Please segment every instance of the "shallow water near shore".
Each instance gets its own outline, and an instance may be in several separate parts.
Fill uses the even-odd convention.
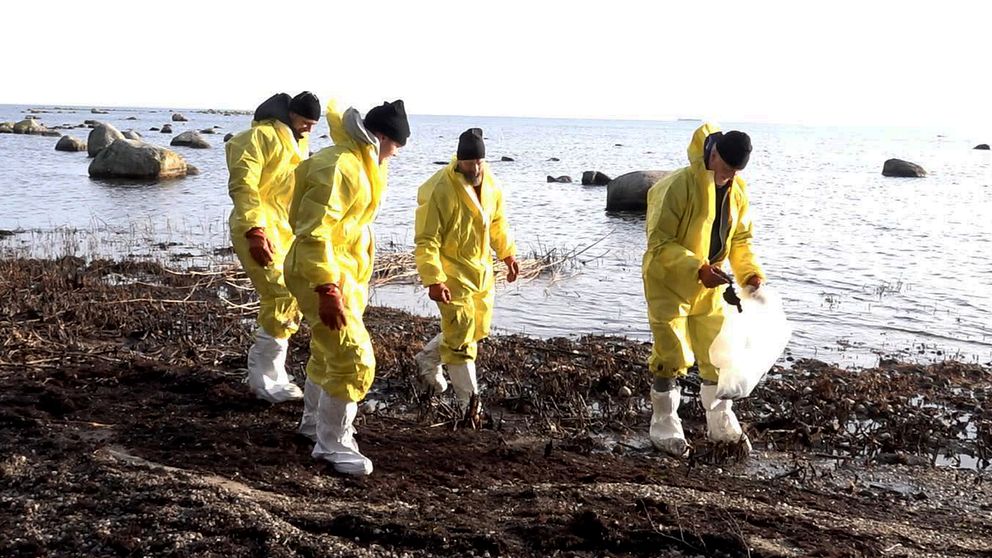
[[[949,358],[981,363],[992,361],[992,328],[990,322],[992,262],[985,255],[992,252],[992,164],[989,151],[972,151],[973,145],[988,140],[941,130],[850,129],[726,123],[750,132],[757,148],[745,176],[750,185],[757,249],[774,286],[781,292],[795,331],[787,354],[843,364],[874,365],[881,355],[935,362]],[[525,255],[584,250],[562,274],[500,289],[494,325],[498,331],[541,336],[605,333],[649,340],[640,277],[640,260],[645,244],[643,216],[606,214],[604,187],[545,183],[545,175],[569,175],[578,182],[583,170],[600,170],[611,176],[642,169],[672,169],[685,164],[685,146],[697,122],[641,122],[418,116],[412,118],[413,138],[391,165],[389,191],[376,225],[382,251],[410,250],[416,188],[451,157],[458,133],[471,125],[484,128],[492,171],[504,189],[520,250]],[[0,209],[0,229],[29,231],[0,239],[0,248],[16,254],[149,255],[165,260],[177,254],[211,257],[228,244],[226,221],[229,205],[222,145],[223,134],[248,127],[249,116],[182,111],[190,122],[172,122],[169,109],[111,109],[110,114],[92,114],[88,109],[38,108],[41,122],[51,127],[95,118],[143,134],[147,141],[166,146],[173,135],[148,130],[170,122],[176,133],[216,127],[217,134],[205,135],[212,149],[173,148],[201,170],[201,175],[157,184],[123,185],[89,180],[85,153],[54,152],[55,137],[0,135],[0,191],[6,201]],[[408,284],[376,288],[372,302],[428,315],[437,313],[421,288]],[[893,179],[880,176],[882,162],[893,156],[921,163],[931,174],[925,179]],[[19,121],[29,107],[0,105],[0,121]],[[329,145],[324,122],[313,132],[313,150]],[[84,140],[89,129],[62,130]]]

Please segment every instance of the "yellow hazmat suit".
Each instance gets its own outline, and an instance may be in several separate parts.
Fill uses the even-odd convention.
[[[372,225],[386,186],[386,165],[379,165],[377,147],[354,136],[346,128],[334,102],[328,105],[327,117],[334,146],[321,150],[297,169],[297,186],[290,212],[290,219],[296,238],[286,258],[286,280],[290,290],[296,297],[311,328],[311,354],[307,367],[307,377],[331,396],[348,401],[361,401],[374,380],[375,361],[371,339],[363,323],[374,259],[374,239]],[[318,296],[314,288],[333,283],[341,290],[348,325],[340,330],[330,330],[320,321]]]
[[[705,138],[719,129],[709,124],[705,124],[696,130],[688,148],[690,166],[678,170],[655,184],[648,192],[647,211],[647,248],[643,258],[642,275],[654,345],[648,367],[656,377],[670,378],[685,374],[689,366],[695,361],[704,380],[716,381],[719,373],[709,360],[709,348],[722,326],[723,316],[720,298],[725,287],[707,289],[698,279],[699,270],[707,261],[715,212],[715,186],[713,172],[706,169],[703,153]],[[764,279],[763,273],[756,261],[751,246],[752,232],[746,182],[736,175],[728,195],[729,239],[723,244],[730,247],[714,258],[713,265],[720,266],[729,258],[734,277],[743,286],[754,274]]]
[[[451,303],[438,303],[442,318],[441,360],[446,364],[460,364],[476,360],[478,341],[488,336],[492,317],[494,294],[493,250],[500,261],[517,253],[505,216],[502,193],[493,180],[488,165],[483,164],[483,179],[480,198],[476,196],[475,188],[456,169],[457,161],[453,161],[421,186],[418,192],[415,229],[415,257],[418,272],[424,287],[443,282],[451,292]]]
[[[229,192],[234,204],[229,220],[232,242],[236,253],[260,298],[258,325],[276,339],[286,339],[299,328],[299,310],[293,297],[287,289],[283,276],[285,256],[293,240],[288,213],[294,190],[294,170],[309,154],[308,138],[305,134],[298,142],[289,126],[275,118],[253,122],[250,129],[234,136],[224,147],[229,171]],[[245,233],[256,227],[262,227],[273,248],[273,263],[263,268],[251,256]]]

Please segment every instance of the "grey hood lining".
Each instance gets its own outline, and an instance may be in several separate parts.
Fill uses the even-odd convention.
[[[374,146],[377,154],[379,150],[379,140],[365,128],[361,115],[357,109],[350,107],[342,114],[342,121],[346,132],[355,139],[362,143]]]

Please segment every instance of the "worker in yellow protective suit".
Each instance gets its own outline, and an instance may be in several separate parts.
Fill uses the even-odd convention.
[[[297,168],[296,187],[290,212],[290,222],[296,237],[286,259],[286,281],[311,327],[311,343],[300,432],[314,440],[313,458],[328,460],[339,473],[365,476],[373,471],[372,462],[361,453],[355,440],[353,424],[359,406],[374,380],[375,361],[371,339],[363,323],[373,265],[375,245],[372,225],[386,186],[388,160],[407,141],[410,131],[403,102],[399,100],[370,109],[364,119],[353,107],[341,114],[333,102],[328,106],[327,117],[334,146],[323,149]]]
[[[720,442],[742,442],[751,448],[732,409],[732,401],[716,399],[716,383],[720,373],[710,362],[709,350],[723,323],[721,295],[732,279],[721,268],[728,259],[734,275],[742,287],[756,290],[762,285],[764,275],[752,251],[752,228],[746,182],[736,174],[746,166],[751,152],[751,142],[747,134],[735,130],[725,134],[707,123],[696,130],[688,149],[690,165],[674,172],[657,183],[648,192],[647,247],[642,266],[642,275],[654,345],[648,366],[655,378],[651,393],[653,411],[649,437],[658,449],[677,456],[685,455],[688,447],[677,411],[682,396],[677,380],[695,361],[702,380],[700,398],[706,413],[708,438]]]
[[[441,315],[441,334],[430,340],[416,358],[422,381],[437,394],[448,389],[441,364],[446,365],[459,405],[464,413],[478,389],[475,363],[478,342],[488,336],[493,312],[494,296],[493,252],[507,267],[507,282],[513,282],[520,271],[515,257],[516,249],[505,215],[502,192],[496,185],[485,161],[485,147],[481,129],[473,128],[461,133],[455,160],[432,176],[419,190],[415,229],[415,260],[422,284],[429,289],[429,297],[437,302]]]
[[[288,220],[289,203],[293,197],[295,168],[309,155],[308,134],[320,117],[321,107],[318,98],[308,91],[291,98],[285,93],[276,94],[257,107],[250,129],[236,135],[227,142],[225,149],[229,175],[229,192],[234,205],[228,222],[235,252],[259,296],[260,305],[254,342],[248,353],[248,384],[257,397],[273,403],[300,399],[303,395],[299,387],[292,382],[285,368],[289,337],[298,330],[300,316],[297,304],[285,285],[283,274],[284,259],[292,241],[292,232]]]

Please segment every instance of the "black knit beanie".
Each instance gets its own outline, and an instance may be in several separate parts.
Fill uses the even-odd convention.
[[[289,110],[305,118],[312,120],[319,120],[321,115],[321,105],[316,95],[308,91],[303,91],[292,99],[289,104]]]
[[[484,159],[486,155],[483,137],[483,131],[479,128],[471,128],[460,134],[457,152],[457,160],[471,160]]]
[[[365,117],[364,122],[366,129],[371,132],[378,132],[390,138],[401,146],[405,145],[410,134],[410,130],[404,105],[403,100],[397,100],[393,102],[386,102],[369,110]]]
[[[727,164],[735,169],[740,170],[744,169],[748,163],[752,148],[750,137],[746,133],[734,130],[723,134],[716,142],[716,148],[721,157]]]

